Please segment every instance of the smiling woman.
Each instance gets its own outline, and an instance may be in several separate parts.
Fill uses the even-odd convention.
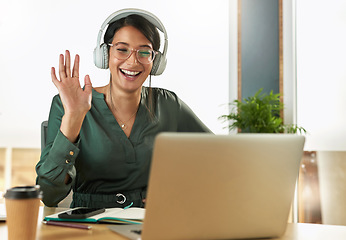
[[[100,27],[105,18],[113,12],[119,9],[133,7],[146,9],[158,16],[168,30],[169,38],[168,64],[162,76],[152,77],[152,86],[164,88],[172,90],[192,108],[198,117],[216,133],[228,133],[217,118],[225,112],[224,107],[219,105],[228,102],[228,1],[216,1],[181,0],[171,1],[143,0],[117,1],[115,6],[113,0],[87,1],[74,1],[66,0],[54,1],[34,0],[30,1],[22,0],[15,1],[0,1],[0,36],[0,77],[0,147],[40,148],[40,125],[42,121],[47,120],[52,97],[58,92],[50,78],[50,67],[57,67],[57,56],[66,49],[70,50],[72,61],[76,53],[80,58],[80,79],[83,86],[83,77],[88,73],[94,87],[104,86],[109,83],[109,71],[95,68],[93,61],[93,52]],[[213,36],[217,41],[217,46],[210,43],[215,42],[206,36]],[[162,45],[163,49],[164,41],[160,31]],[[190,52],[190,46],[196,50]],[[143,84],[148,87],[148,80]],[[14,50],[8,46],[16,46]],[[62,26],[66,26],[61,33]]]
[[[72,67],[69,50],[59,56],[59,77],[56,76],[55,69],[51,71],[52,80],[59,92],[53,99],[49,117],[47,135],[47,144],[36,167],[37,175],[37,181],[43,192],[43,202],[48,206],[54,206],[67,196],[73,188],[73,200],[71,207],[83,206],[88,207],[124,207],[130,205],[140,207],[144,207],[151,158],[154,140],[157,134],[161,132],[211,132],[190,109],[174,92],[161,88],[143,87],[144,81],[152,75],[159,75],[164,71],[166,62],[167,40],[163,52],[159,52],[160,43],[157,29],[162,30],[158,24],[159,20],[152,14],[143,10],[135,9],[126,9],[113,13],[106,21],[109,26],[104,38],[104,43],[96,47],[95,54],[95,66],[102,68],[109,68],[110,74],[110,82],[104,86],[93,88],[91,79],[87,74],[84,79],[85,87],[81,88],[79,81],[79,67],[80,59],[77,54]],[[121,200],[116,196],[124,196]]]

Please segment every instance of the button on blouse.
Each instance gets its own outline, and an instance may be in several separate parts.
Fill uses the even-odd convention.
[[[54,206],[66,196],[72,188],[74,192],[96,194],[112,194],[124,191],[145,188],[147,185],[154,141],[156,135],[161,132],[211,132],[198,118],[185,103],[178,98],[175,93],[164,89],[152,88],[152,97],[154,105],[152,114],[148,109],[148,99],[149,91],[148,87],[143,87],[140,104],[129,139],[124,133],[105,102],[104,95],[94,90],[92,92],[92,106],[85,118],[77,142],[73,144],[59,131],[64,110],[59,95],[53,98],[48,121],[47,144],[42,151],[41,157],[36,167],[37,181],[43,191],[43,202],[48,206]],[[69,184],[64,184],[65,174],[69,174],[72,180]]]

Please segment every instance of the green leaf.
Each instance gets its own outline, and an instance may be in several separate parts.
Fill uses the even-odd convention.
[[[283,121],[280,116],[280,112],[284,109],[284,105],[280,100],[280,94],[274,94],[272,90],[269,94],[262,93],[263,89],[261,88],[252,96],[245,98],[241,101],[235,100],[229,104],[231,107],[229,114],[220,116],[219,119],[224,121],[228,121],[228,128],[231,130],[240,129],[241,132],[256,133],[306,133],[306,131],[303,127],[299,127],[295,125],[284,125]]]

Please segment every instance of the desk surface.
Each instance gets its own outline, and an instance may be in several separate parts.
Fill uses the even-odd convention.
[[[100,239],[119,240],[125,240],[125,238],[109,230],[106,224],[92,224],[92,230],[86,230],[46,225],[41,223],[43,217],[63,210],[62,208],[56,208],[40,207],[40,212],[38,221],[37,240],[60,240],[62,239],[67,240],[71,239],[76,240]],[[319,224],[289,223],[285,235],[280,238],[270,239],[273,240],[324,240],[328,239],[339,240],[346,240],[346,226],[321,225]],[[0,239],[7,239],[7,228],[6,223],[2,222],[0,225]]]

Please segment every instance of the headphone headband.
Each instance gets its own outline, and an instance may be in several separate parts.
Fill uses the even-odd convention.
[[[139,15],[145,18],[150,22],[156,26],[160,31],[164,33],[165,37],[165,39],[168,39],[166,31],[164,26],[160,20],[160,19],[156,17],[156,16],[149,12],[144,10],[132,8],[127,8],[129,9],[123,9],[116,12],[115,12],[108,17],[102,25],[101,28],[102,32],[106,26],[120,19],[128,16],[134,14]]]
[[[107,51],[104,43],[101,44],[101,40],[103,35],[103,32],[106,26],[120,19],[128,16],[134,14],[139,15],[145,18],[156,27],[164,34],[164,45],[163,52],[157,55],[157,56],[154,60],[153,66],[151,74],[154,75],[160,75],[164,71],[166,64],[166,57],[168,45],[168,36],[165,28],[160,19],[153,14],[147,11],[139,9],[133,8],[129,8],[127,9],[123,9],[115,12],[108,17],[101,26],[98,35],[96,48],[94,50],[94,62],[97,67],[104,69],[108,69],[108,51]]]

